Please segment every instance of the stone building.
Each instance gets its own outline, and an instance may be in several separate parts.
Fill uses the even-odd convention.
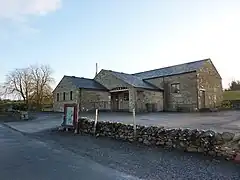
[[[130,74],[108,70],[101,70],[93,79],[81,78],[73,76],[64,76],[53,92],[54,98],[54,111],[63,111],[63,105],[66,103],[78,103],[81,111],[89,111],[98,108],[99,110],[118,111],[127,111],[132,112],[133,108],[135,108],[136,112],[157,111],[193,111],[204,108],[213,108],[219,106],[222,100],[222,79],[214,65],[210,59],[203,59],[205,60],[196,61],[178,65],[152,70],[133,74]]]

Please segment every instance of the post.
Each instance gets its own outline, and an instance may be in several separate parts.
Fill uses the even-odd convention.
[[[80,133],[79,122],[79,103],[75,103],[77,104],[76,109],[76,115],[75,124],[76,122],[75,127],[75,132],[73,133],[78,134]]]
[[[133,124],[134,136],[135,140],[137,135],[136,132],[136,117],[135,119],[136,115],[135,112],[135,108],[133,108]]]
[[[96,109],[95,119],[94,126],[94,135],[96,135],[96,128],[98,117],[98,109]]]

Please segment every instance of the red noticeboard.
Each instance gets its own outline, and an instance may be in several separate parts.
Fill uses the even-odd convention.
[[[63,125],[66,126],[76,128],[77,124],[78,114],[78,105],[74,103],[75,104],[64,104],[64,116]]]

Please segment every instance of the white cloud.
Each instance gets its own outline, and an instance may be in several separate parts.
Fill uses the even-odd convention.
[[[55,11],[61,7],[61,0],[0,0],[0,19],[5,19],[21,21],[26,21],[27,16],[32,15],[38,16],[39,15],[44,15],[50,12],[54,12]]]

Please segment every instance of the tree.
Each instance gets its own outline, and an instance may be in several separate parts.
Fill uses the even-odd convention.
[[[33,85],[33,92],[32,97],[35,102],[35,103],[38,108],[42,108],[41,107],[45,100],[52,96],[52,89],[50,85],[54,82],[54,80],[51,76],[53,72],[50,66],[44,65],[40,65],[42,66],[31,66],[31,73],[34,84]]]
[[[240,90],[240,82],[238,79],[237,81],[233,80],[229,85],[229,89],[227,90],[236,91]]]
[[[41,65],[39,66],[35,65],[37,66],[32,66],[25,68],[20,69],[16,69],[7,74],[5,83],[4,84],[5,94],[15,96],[21,97],[27,106],[28,108],[30,104],[34,104],[36,105],[38,109],[40,109],[46,97],[52,96],[52,90],[51,85],[54,81],[55,80],[51,77],[53,72],[49,65]]]

